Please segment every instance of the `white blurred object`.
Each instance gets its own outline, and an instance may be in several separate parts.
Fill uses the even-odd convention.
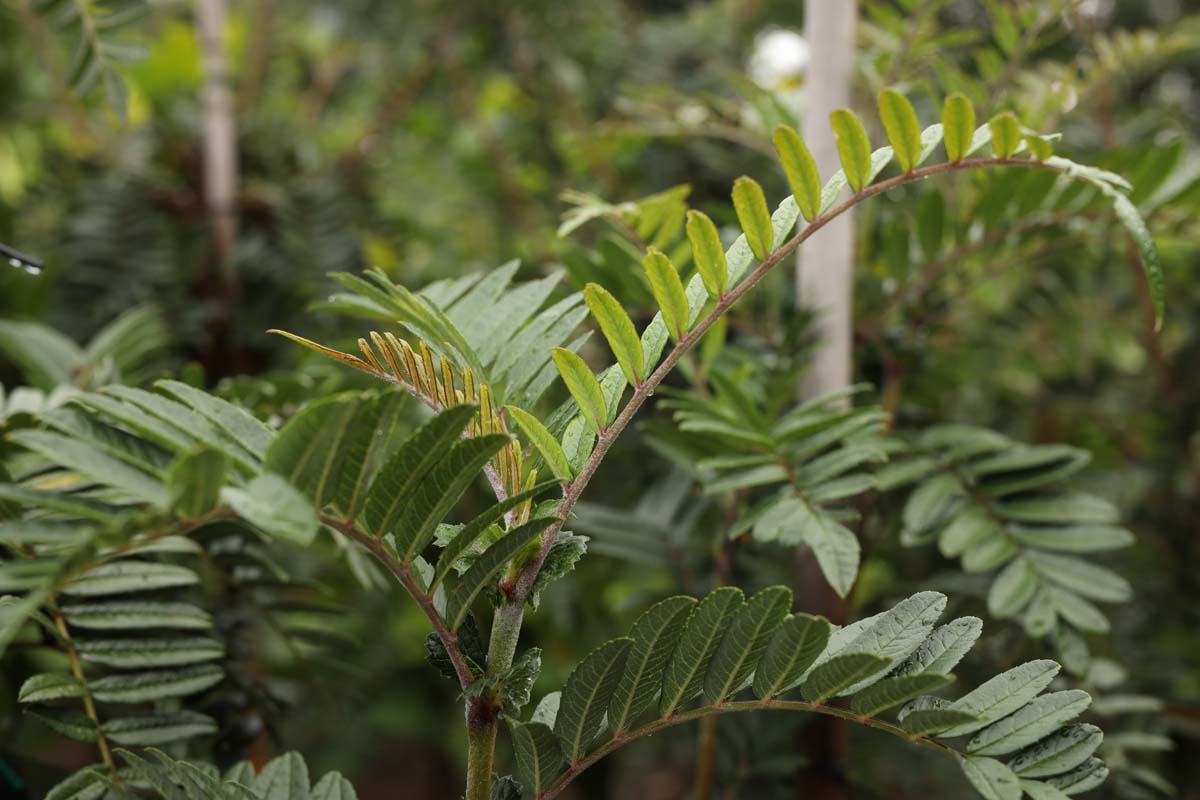
[[[757,36],[748,66],[749,75],[755,83],[768,90],[778,89],[794,82],[804,74],[810,62],[811,49],[806,39],[796,31],[773,28],[764,31]]]
[[[797,251],[797,280],[798,302],[816,313],[816,331],[821,342],[814,352],[813,363],[802,378],[803,395],[811,397],[848,386],[852,381],[852,360],[854,235],[853,215],[847,212],[829,222],[808,244]],[[802,133],[822,175],[829,176],[837,170],[839,161],[836,145],[829,123],[829,115],[835,108],[851,106],[856,36],[857,0],[810,0],[806,8],[806,35],[812,46],[813,65],[806,78]]]

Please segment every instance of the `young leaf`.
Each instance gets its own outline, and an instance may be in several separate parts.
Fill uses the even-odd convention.
[[[942,117],[944,142],[948,161],[956,163],[962,160],[968,153],[975,130],[975,111],[970,100],[960,93],[954,93],[947,97],[944,103]]]
[[[632,643],[624,671],[614,692],[608,708],[608,722],[610,730],[616,735],[626,728],[651,706],[662,685],[661,676],[684,628],[684,620],[696,605],[695,598],[683,596],[669,597],[651,607],[638,618],[629,634]]]
[[[712,704],[718,704],[739,690],[750,676],[774,633],[788,613],[792,598],[791,591],[781,585],[764,589],[752,597],[728,622],[725,632],[706,673],[703,688],[705,699]]]
[[[601,645],[582,660],[569,677],[563,689],[554,729],[567,764],[574,764],[584,755],[600,729],[613,692],[624,668],[632,641],[627,638],[618,638]]]
[[[1046,138],[1034,133],[1027,133],[1024,137],[1027,147],[1036,160],[1045,162],[1044,161],[1053,156],[1053,146]]]
[[[576,535],[567,531],[560,531],[535,579],[528,597],[529,604],[536,610],[539,606],[541,593],[552,583],[568,574],[587,551],[588,537]]]
[[[597,432],[602,432],[606,426],[608,412],[603,392],[595,376],[582,358],[565,348],[558,347],[553,349],[552,356],[557,369],[572,396],[578,405],[582,414]]]
[[[847,183],[853,191],[858,192],[867,184],[871,166],[871,153],[869,140],[861,122],[853,112],[845,108],[832,111],[830,118],[839,156]]]
[[[801,688],[803,696],[810,703],[819,704],[884,669],[890,663],[890,659],[865,653],[850,653],[835,656],[816,667],[805,681]]]
[[[660,309],[669,335],[676,343],[687,333],[690,319],[690,310],[684,288],[678,272],[668,257],[657,248],[651,247],[642,261],[654,298]]]
[[[764,260],[771,251],[774,242],[773,238],[774,234],[769,210],[762,190],[758,183],[745,175],[735,181],[732,196],[736,214],[746,237],[746,241],[754,255],[760,261]]]
[[[517,406],[510,405],[505,407],[510,417],[538,450],[553,474],[560,481],[564,483],[571,481],[572,472],[564,452],[558,441],[536,417]]]
[[[638,386],[645,377],[644,353],[637,332],[628,315],[620,304],[607,290],[595,283],[588,283],[584,289],[585,301],[592,314],[597,320],[606,339],[630,385]]]
[[[800,135],[792,127],[781,125],[775,128],[773,139],[775,148],[781,161],[796,203],[805,219],[811,221],[819,212],[821,200],[821,185],[818,169],[814,160]]]
[[[659,708],[660,715],[667,717],[701,691],[705,675],[722,638],[729,620],[745,603],[741,590],[734,587],[721,587],[709,593],[695,608],[689,617],[664,673]]]
[[[1022,137],[1020,124],[1011,112],[1004,112],[993,117],[989,122],[993,150],[997,158],[1005,159],[1012,156],[1021,142]]]
[[[793,687],[822,653],[828,642],[832,627],[826,619],[798,613],[783,622],[773,634],[756,669],[753,687],[755,695],[761,699],[769,699]]]
[[[726,290],[728,282],[728,271],[725,252],[716,228],[708,216],[699,211],[691,210],[687,214],[686,232],[691,246],[693,258],[709,297],[719,299]]]
[[[892,89],[883,89],[879,96],[879,110],[886,133],[902,171],[907,173],[918,165],[922,149],[920,125],[913,107],[905,96]]]

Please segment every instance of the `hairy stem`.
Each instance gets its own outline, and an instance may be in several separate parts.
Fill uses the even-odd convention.
[[[493,712],[488,720],[468,719],[468,760],[466,786],[464,800],[489,800],[494,757],[494,750],[497,728]]]

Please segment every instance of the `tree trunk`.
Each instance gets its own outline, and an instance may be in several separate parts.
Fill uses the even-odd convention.
[[[852,334],[854,243],[853,213],[845,213],[812,237],[811,243],[798,251],[796,270],[797,303],[815,311],[818,341],[812,363],[802,379],[801,392],[808,397],[849,386],[852,376]],[[857,0],[809,0],[806,5],[805,34],[811,53],[805,84],[805,103],[802,112],[802,134],[825,180],[841,167],[828,118],[833,109],[851,106],[857,11]],[[796,774],[795,795],[806,800],[846,800],[850,795],[844,767],[849,755],[849,729],[842,720],[823,716],[812,720],[802,731],[799,745],[809,763]],[[846,620],[846,605],[829,587],[811,555],[806,553],[798,570],[800,596],[805,608],[813,609],[839,624]]]
[[[811,243],[800,249],[797,261],[797,302],[816,312],[819,342],[813,362],[802,382],[803,394],[810,396],[845,387],[851,383],[854,238],[852,211],[834,219],[812,238]],[[802,115],[802,133],[823,177],[827,178],[839,169],[839,161],[828,115],[836,108],[850,106],[854,62],[857,4],[855,0],[810,0],[806,9],[805,36],[812,50],[805,85],[805,104]]]
[[[234,93],[226,59],[224,39],[227,17],[226,0],[196,0],[196,13],[199,36],[203,79],[202,92],[203,140],[203,193],[209,228],[209,253],[197,287],[198,293],[216,309],[207,323],[209,340],[198,355],[210,378],[238,368],[238,359],[230,352],[229,337],[230,322],[240,291],[233,255],[238,229],[238,159],[235,120]]]

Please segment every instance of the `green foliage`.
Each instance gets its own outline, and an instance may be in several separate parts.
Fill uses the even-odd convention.
[[[0,488],[1,539],[4,642],[42,626],[56,647],[83,660],[70,674],[42,672],[20,694],[55,731],[101,745],[171,743],[217,732],[217,723],[183,704],[223,680],[232,660],[196,596],[205,581],[194,565],[230,546],[261,554],[264,540],[298,544],[315,561],[329,532],[360,576],[370,554],[401,583],[431,624],[430,659],[460,685],[473,726],[509,721],[523,790],[548,795],[623,741],[708,714],[776,708],[816,712],[856,720],[941,750],[940,737],[971,736],[955,750],[972,785],[987,798],[1048,797],[1090,789],[1108,770],[1065,725],[1091,703],[1078,689],[1040,695],[1059,670],[1054,662],[1029,661],[953,701],[932,695],[979,635],[980,621],[968,617],[934,628],[946,597],[924,591],[875,616],[837,629],[823,618],[793,613],[787,587],[766,588],[749,599],[729,585],[702,599],[669,598],[639,616],[630,635],[595,649],[570,675],[554,713],[542,704],[527,724],[516,719],[541,668],[540,648],[515,657],[524,607],[577,565],[589,542],[561,526],[597,533],[594,549],[662,565],[679,558],[679,538],[708,525],[707,509],[719,505],[732,522],[719,536],[767,548],[806,544],[837,594],[848,596],[862,555],[855,531],[867,492],[916,483],[902,514],[904,544],[933,541],[971,572],[993,572],[988,607],[994,616],[1020,618],[1034,635],[1052,634],[1068,667],[1079,665],[1080,631],[1101,631],[1108,623],[1091,602],[1123,602],[1130,590],[1122,577],[1076,556],[1129,543],[1109,506],[1061,487],[1087,460],[1073,448],[1027,447],[982,430],[933,428],[903,444],[883,435],[889,416],[836,394],[790,408],[765,395],[738,358],[758,348],[784,350],[770,325],[731,326],[739,350],[685,364],[695,392],[674,392],[658,406],[674,412],[677,431],[652,441],[691,468],[709,497],[684,510],[691,480],[665,479],[626,513],[576,503],[604,456],[669,370],[656,367],[673,339],[672,366],[713,326],[756,280],[806,239],[810,228],[791,233],[801,215],[816,227],[862,199],[931,174],[989,166],[994,159],[969,157],[989,144],[999,160],[1052,180],[1025,187],[1015,217],[1024,221],[1044,197],[1066,215],[1106,198],[1138,246],[1158,321],[1164,292],[1158,253],[1127,183],[1114,173],[1053,156],[1050,141],[1008,113],[975,130],[973,107],[963,94],[948,99],[941,124],[922,129],[907,98],[885,89],[878,109],[891,146],[872,151],[862,122],[847,109],[831,117],[843,168],[822,187],[806,147],[790,127],[778,126],[774,139],[792,194],[771,214],[761,185],[746,176],[734,182],[732,214],[744,232],[726,251],[710,218],[687,208],[687,185],[619,206],[579,193],[562,231],[603,219],[625,233],[614,281],[573,263],[569,273],[586,287],[563,297],[560,274],[516,284],[517,263],[410,291],[379,269],[335,277],[346,290],[319,305],[395,327],[359,338],[360,357],[287,333],[291,340],[413,395],[437,415],[403,441],[400,394],[299,392],[313,403],[273,407],[271,426],[240,406],[179,381],[159,381],[154,392],[121,385],[79,394],[68,406],[21,416],[8,440],[16,454]],[[46,330],[8,327],[0,344],[52,394],[64,382],[92,388],[95,358],[117,362],[116,333],[85,350]],[[927,258],[939,252],[956,225],[976,230],[997,222],[987,202],[947,220],[947,202],[921,201],[918,238]],[[350,789],[337,779],[310,789],[302,760],[289,758],[248,782],[282,795],[338,796]],[[588,336],[576,331],[590,310],[618,363],[598,373],[577,353]],[[483,473],[496,496],[461,525],[446,523]],[[539,471],[552,473],[564,495],[534,508]],[[481,782],[497,798],[520,792],[512,778],[492,780],[490,762]],[[549,415],[538,410],[558,376],[570,398]],[[486,649],[474,617],[489,601],[495,608]],[[1001,50],[1014,52],[1016,21],[996,25]],[[89,705],[151,704],[112,719]],[[920,169],[944,137],[949,163]],[[159,761],[168,782],[182,783],[188,768]],[[975,176],[955,187],[970,198],[991,179]],[[255,574],[283,580],[268,558],[259,558]],[[660,311],[637,336],[648,296]],[[239,530],[232,543],[203,529],[226,525]],[[788,116],[764,104],[768,130]],[[874,717],[898,706],[898,726]],[[901,174],[876,183],[895,158]],[[524,450],[508,425],[521,430],[534,447]],[[685,284],[674,264],[697,271]]]
[[[802,139],[795,130],[787,126],[780,126],[775,129],[773,139],[775,147],[788,179],[793,195],[804,219],[810,221],[817,215],[820,204],[821,188],[818,169],[815,162]]]
[[[887,457],[880,435],[886,417],[878,407],[846,408],[845,393],[835,393],[803,403],[772,420],[731,374],[713,373],[713,393],[708,397],[674,394],[663,405],[674,410],[675,422],[691,448],[707,494],[770,490],[734,523],[728,534],[735,538],[748,532],[756,542],[789,546],[804,544],[813,551],[830,585],[842,596],[848,593],[858,571],[860,549],[856,537],[843,523],[848,520],[846,502],[874,487],[874,478],[864,468]]]
[[[853,112],[847,109],[838,109],[831,113],[830,118],[846,182],[854,192],[860,191],[870,182],[871,164],[872,157],[869,140],[861,122]]]
[[[965,572],[991,574],[988,609],[995,617],[1019,619],[1031,636],[1046,636],[1062,624],[1084,631],[1103,632],[1109,628],[1106,617],[1094,602],[1123,602],[1129,598],[1129,585],[1111,570],[1080,557],[1129,546],[1134,536],[1119,526],[1115,509],[1103,499],[1074,491],[1064,482],[1088,463],[1087,453],[1061,445],[1023,445],[993,432],[968,426],[947,425],[928,428],[878,474],[881,489],[916,481],[918,486],[909,496],[903,512],[902,542],[911,547],[935,541],[943,556],[960,559]]]
[[[668,257],[659,250],[651,248],[647,253],[644,260],[644,268],[655,300],[663,316],[668,332],[674,341],[678,342],[688,332],[690,315],[687,299],[677,270]],[[718,246],[717,251],[723,256]]]
[[[747,242],[756,259],[763,261],[772,250],[774,243],[774,233],[766,201],[761,186],[751,178],[744,176],[737,179],[734,184],[732,197],[735,210],[739,223],[745,234]]]
[[[601,286],[590,283],[584,290],[585,301],[592,314],[596,319],[629,384],[635,386],[640,385],[645,375],[645,367],[641,345],[635,328],[628,315],[614,297]]]
[[[629,638],[616,638],[588,654],[568,679],[554,725],[555,738],[541,721],[511,724],[522,778],[539,793],[555,790],[597,758],[625,741],[655,732],[666,725],[720,712],[777,709],[844,714],[823,704],[838,696],[851,696],[852,719],[862,720],[951,681],[947,674],[922,671],[896,676],[892,667],[919,652],[945,651],[945,633],[933,627],[945,604],[945,597],[933,591],[917,594],[884,613],[833,631],[824,619],[802,615],[786,616],[791,592],[784,587],[770,587],[744,603],[740,591],[727,587],[715,590],[693,607],[688,598],[672,598],[649,609],[636,623]],[[923,694],[899,712],[903,721],[924,713],[925,723],[904,736],[951,738],[975,732],[962,751],[943,748],[960,759],[971,783],[985,797],[1020,795],[1014,766],[1027,772],[1032,761],[1060,771],[1046,783],[1070,780],[1076,756],[1089,748],[1081,726],[1062,727],[1085,709],[1090,699],[1083,691],[1066,691],[1037,696],[1058,670],[1055,662],[1032,662],[994,678],[953,703]],[[653,691],[662,691],[656,714],[647,721],[649,694],[634,714],[628,700],[657,671],[661,676]],[[666,640],[660,631],[672,626],[691,607],[682,631]],[[752,683],[758,700],[735,701],[736,694]],[[785,700],[785,693],[799,684],[804,701]],[[1007,765],[988,757],[1020,751]],[[601,722],[607,707],[610,721],[608,736],[601,736]],[[938,704],[945,708],[939,720],[928,715]],[[689,703],[705,687],[702,704],[692,707]],[[1072,751],[1060,760],[1049,754]]]
[[[975,110],[969,99],[959,92],[946,97],[942,114],[944,144],[948,161],[958,163],[973,150],[973,139],[975,128]]]
[[[879,100],[880,115],[889,141],[893,148],[897,162],[902,172],[910,172],[920,161],[922,148],[920,126],[914,109],[907,99],[896,90],[886,89],[880,93]]]

